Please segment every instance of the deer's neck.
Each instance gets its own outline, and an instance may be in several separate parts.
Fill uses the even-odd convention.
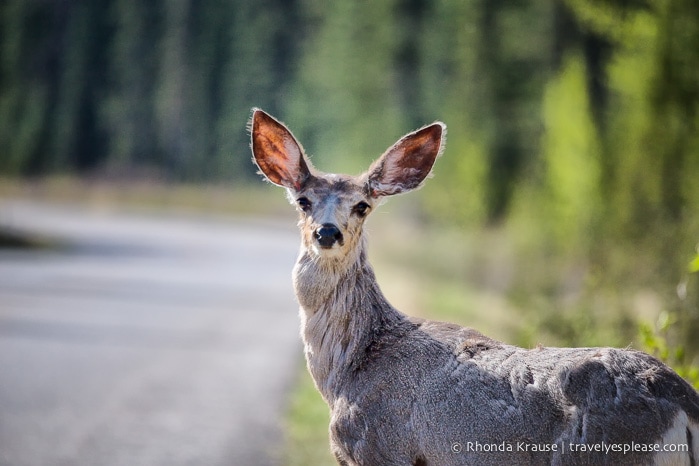
[[[343,380],[354,371],[361,370],[372,349],[386,333],[404,326],[407,322],[404,317],[388,303],[377,284],[373,270],[367,260],[365,247],[361,247],[354,258],[346,262],[322,260],[313,257],[309,252],[302,249],[294,271],[294,285],[301,308],[302,334],[308,366],[319,390],[331,405],[343,385]]]

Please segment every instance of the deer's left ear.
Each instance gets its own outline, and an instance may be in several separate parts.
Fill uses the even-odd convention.
[[[392,146],[377,160],[373,163],[366,174],[369,193],[374,198],[402,193],[418,188],[430,173],[436,159],[441,153],[444,147],[446,131],[446,125],[440,122],[436,122],[404,136]]]

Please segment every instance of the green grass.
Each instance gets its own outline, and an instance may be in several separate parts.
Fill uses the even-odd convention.
[[[329,408],[322,399],[304,365],[299,371],[298,380],[290,399],[286,419],[286,448],[284,458],[286,466],[333,466],[337,464],[329,448],[328,428],[329,422]]]

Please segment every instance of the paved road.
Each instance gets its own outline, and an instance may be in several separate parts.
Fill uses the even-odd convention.
[[[276,465],[282,448],[280,422],[285,399],[299,363],[298,321],[289,278],[299,240],[291,224],[287,229],[257,222],[239,222],[191,217],[116,214],[14,201],[0,201],[0,223],[47,234],[64,241],[64,248],[52,251],[0,250],[0,466],[110,465]]]

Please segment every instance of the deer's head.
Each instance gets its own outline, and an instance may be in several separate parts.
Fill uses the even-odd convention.
[[[401,138],[370,166],[369,170],[358,176],[339,175],[321,173],[312,166],[298,141],[284,125],[263,111],[254,108],[251,121],[252,149],[254,160],[263,175],[272,183],[286,188],[290,199],[298,208],[303,245],[308,252],[320,258],[347,257],[360,241],[363,222],[382,197],[408,192],[419,187],[429,174],[436,159],[443,149],[446,126],[439,122],[424,127]]]

